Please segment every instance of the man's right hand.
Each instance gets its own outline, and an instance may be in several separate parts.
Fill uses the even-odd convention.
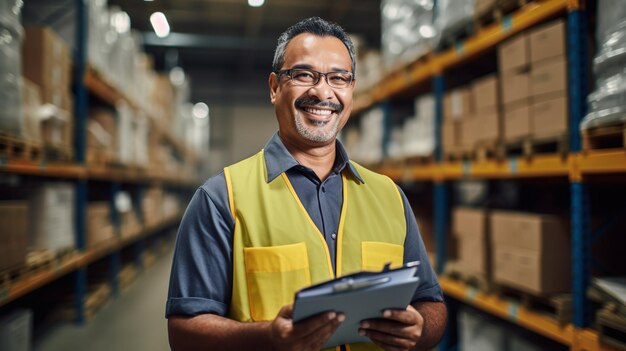
[[[270,328],[270,337],[273,349],[283,351],[289,351],[300,350],[305,351],[312,350],[317,351],[321,349],[324,344],[333,334],[339,326],[345,319],[345,315],[334,312],[325,312],[296,323],[293,322],[293,305],[287,305],[282,307],[277,316],[272,322]]]

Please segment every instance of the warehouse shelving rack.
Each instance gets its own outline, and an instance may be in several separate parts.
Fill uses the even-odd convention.
[[[440,276],[440,282],[445,294],[567,346],[572,350],[614,350],[610,346],[600,343],[598,332],[588,328],[588,311],[590,306],[585,296],[591,273],[591,236],[587,178],[595,175],[626,174],[626,153],[622,150],[597,150],[581,151],[579,125],[586,112],[587,80],[587,67],[586,12],[584,0],[545,0],[530,3],[495,24],[482,29],[472,37],[441,53],[433,53],[425,58],[394,71],[374,88],[355,97],[354,114],[358,114],[375,105],[381,104],[388,109],[390,99],[397,94],[405,93],[415,86],[430,83],[435,99],[435,163],[411,166],[382,164],[377,170],[400,182],[425,181],[434,183],[434,227],[436,247],[436,270],[442,274],[446,259],[446,234],[449,222],[448,181],[467,179],[518,179],[556,177],[569,181],[571,210],[573,322],[563,325],[550,318],[492,294],[483,293],[471,286]],[[447,70],[463,64],[473,57],[494,49],[502,41],[522,31],[556,16],[566,15],[568,35],[567,49],[568,63],[570,152],[565,155],[540,154],[532,157],[513,157],[503,160],[462,161],[448,162],[443,160],[441,148],[442,103],[445,90],[445,75]],[[450,350],[449,332],[438,346],[440,350]]]
[[[9,284],[0,284],[0,308],[68,274],[74,274],[74,306],[76,310],[76,322],[81,325],[86,319],[84,302],[87,291],[87,267],[95,262],[108,256],[109,264],[109,283],[115,297],[119,294],[118,274],[121,268],[121,250],[133,246],[134,261],[140,269],[143,264],[142,256],[146,245],[145,240],[177,225],[182,217],[182,212],[163,218],[156,224],[142,226],[125,237],[118,236],[114,239],[89,249],[86,248],[86,209],[88,197],[88,181],[106,182],[110,184],[111,199],[122,189],[122,184],[133,184],[141,194],[146,184],[158,184],[183,191],[192,190],[199,185],[201,180],[179,174],[166,174],[134,168],[125,168],[113,169],[86,165],[86,134],[89,93],[112,106],[119,101],[124,101],[133,109],[147,112],[153,127],[182,157],[187,157],[196,163],[200,158],[180,140],[153,118],[146,106],[141,106],[110,85],[87,64],[87,33],[88,27],[87,2],[83,0],[75,0],[76,20],[76,46],[74,52],[74,77],[73,82],[75,123],[74,134],[74,151],[75,159],[73,163],[53,163],[13,159],[3,160],[0,166],[0,173],[69,180],[73,182],[76,190],[75,209],[75,235],[77,252],[48,268],[36,272]],[[120,233],[120,219],[116,212],[112,210],[112,222],[118,234]]]

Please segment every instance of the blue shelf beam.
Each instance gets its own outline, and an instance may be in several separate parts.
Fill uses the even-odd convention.
[[[448,185],[444,182],[435,182],[434,197],[435,211],[434,216],[435,226],[436,256],[436,270],[438,274],[443,273],[447,257],[447,233],[449,216],[448,189]]]

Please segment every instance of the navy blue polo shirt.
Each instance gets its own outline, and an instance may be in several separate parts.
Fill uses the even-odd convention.
[[[232,250],[234,226],[234,220],[231,214],[225,178],[223,172],[206,181],[195,193],[187,208],[178,231],[171,273],[166,310],[166,317],[173,315],[195,315],[209,313],[225,316],[228,312],[232,291]],[[345,170],[353,175],[353,181],[364,182],[349,160],[346,151],[340,142],[336,141],[336,159],[331,175],[322,182],[312,170],[299,164],[288,151],[276,132],[264,147],[268,183],[285,172],[309,215],[326,239],[334,267],[336,256],[336,241],[342,203],[342,182],[341,173]],[[443,301],[443,295],[435,274],[431,266],[413,213],[405,194],[400,190],[404,205],[407,231],[404,245],[405,249],[404,262],[421,261],[418,271],[420,283],[413,297],[413,301]]]

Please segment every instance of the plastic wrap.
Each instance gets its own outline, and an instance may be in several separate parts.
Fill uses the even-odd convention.
[[[23,126],[21,90],[22,90],[21,83],[21,50],[23,34],[23,29],[16,18],[3,17],[0,17],[0,107],[0,132],[19,136],[22,134]]]
[[[436,4],[434,25],[437,35],[435,38],[436,43],[443,37],[453,35],[461,29],[471,23],[473,19],[475,4],[475,0],[438,0]]]
[[[433,16],[434,0],[384,0],[381,4],[382,28],[382,44],[383,58],[384,62],[387,67],[392,67],[410,62],[429,52],[432,48],[432,38],[436,35],[433,23]]]
[[[598,6],[598,25],[596,34],[598,42],[598,51],[593,62],[593,69],[596,89],[588,97],[589,114],[581,121],[581,129],[585,129],[622,123],[626,122],[626,0],[600,0]]]

